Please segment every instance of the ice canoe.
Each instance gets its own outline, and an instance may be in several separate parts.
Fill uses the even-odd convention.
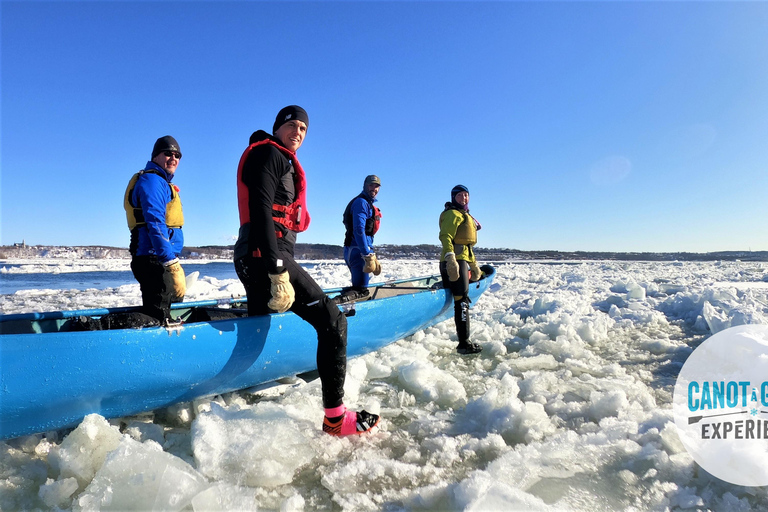
[[[235,298],[224,301],[202,301],[173,304],[173,315],[183,322],[177,326],[84,331],[72,330],[84,320],[133,311],[139,308],[120,308],[0,315],[0,440],[76,426],[87,414],[96,413],[108,418],[128,416],[207,396],[243,389],[316,370],[316,334],[311,326],[292,313],[247,317]],[[371,285],[367,300],[340,304],[348,319],[348,354],[350,358],[374,351],[452,316],[453,312],[451,294],[442,288],[440,276],[435,275]],[[472,303],[491,285],[495,272],[491,266],[484,266],[485,277],[469,286]],[[326,290],[330,296],[339,296],[340,289]]]

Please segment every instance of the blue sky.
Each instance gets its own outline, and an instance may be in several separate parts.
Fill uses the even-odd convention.
[[[237,163],[252,131],[271,128],[277,110],[288,104],[301,104],[310,114],[310,129],[298,155],[308,175],[308,207],[314,221],[298,241],[342,245],[342,212],[369,173],[382,177],[379,201],[383,216],[377,244],[438,244],[437,219],[452,187],[460,182],[471,189],[470,209],[482,224],[478,245],[533,250],[679,251],[768,250],[768,65],[768,2],[221,2],[1,1],[2,112],[0,239],[1,244],[106,245],[127,247],[129,235],[121,202],[129,177],[147,163],[155,139],[168,133],[177,138],[184,154],[174,181],[182,189],[186,245],[230,245],[238,230],[235,181]]]

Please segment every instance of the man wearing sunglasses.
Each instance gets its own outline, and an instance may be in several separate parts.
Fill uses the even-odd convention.
[[[124,206],[131,235],[129,250],[132,256],[131,269],[140,286],[143,304],[142,311],[162,322],[170,321],[170,303],[182,301],[186,290],[185,276],[179,261],[183,246],[183,213],[178,187],[171,182],[182,156],[177,142],[171,135],[158,138],[153,148],[151,159],[144,168],[131,178],[124,197]]]

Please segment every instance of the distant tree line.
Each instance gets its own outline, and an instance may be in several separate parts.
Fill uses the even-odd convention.
[[[678,252],[669,253],[649,252],[603,252],[542,250],[538,251],[523,251],[515,249],[475,247],[475,255],[482,261],[527,260],[608,260],[631,261],[768,261],[768,251],[724,251],[704,253]],[[0,259],[20,259],[42,257],[64,258],[69,257],[101,259],[110,258],[131,258],[127,248],[103,246],[33,246],[17,244],[13,246],[0,246]],[[414,245],[386,245],[376,245],[376,254],[383,259],[438,259],[441,251],[441,246],[428,244]],[[297,243],[295,247],[295,255],[298,260],[343,259],[343,247],[338,245]],[[231,259],[233,255],[233,246],[210,246],[185,247],[182,254],[184,259]]]

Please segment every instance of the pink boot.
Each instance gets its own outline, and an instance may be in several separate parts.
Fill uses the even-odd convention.
[[[344,436],[368,432],[376,426],[380,420],[380,416],[363,411],[357,412],[348,410],[342,405],[332,409],[326,409],[323,424],[323,431],[329,434],[337,436]]]

